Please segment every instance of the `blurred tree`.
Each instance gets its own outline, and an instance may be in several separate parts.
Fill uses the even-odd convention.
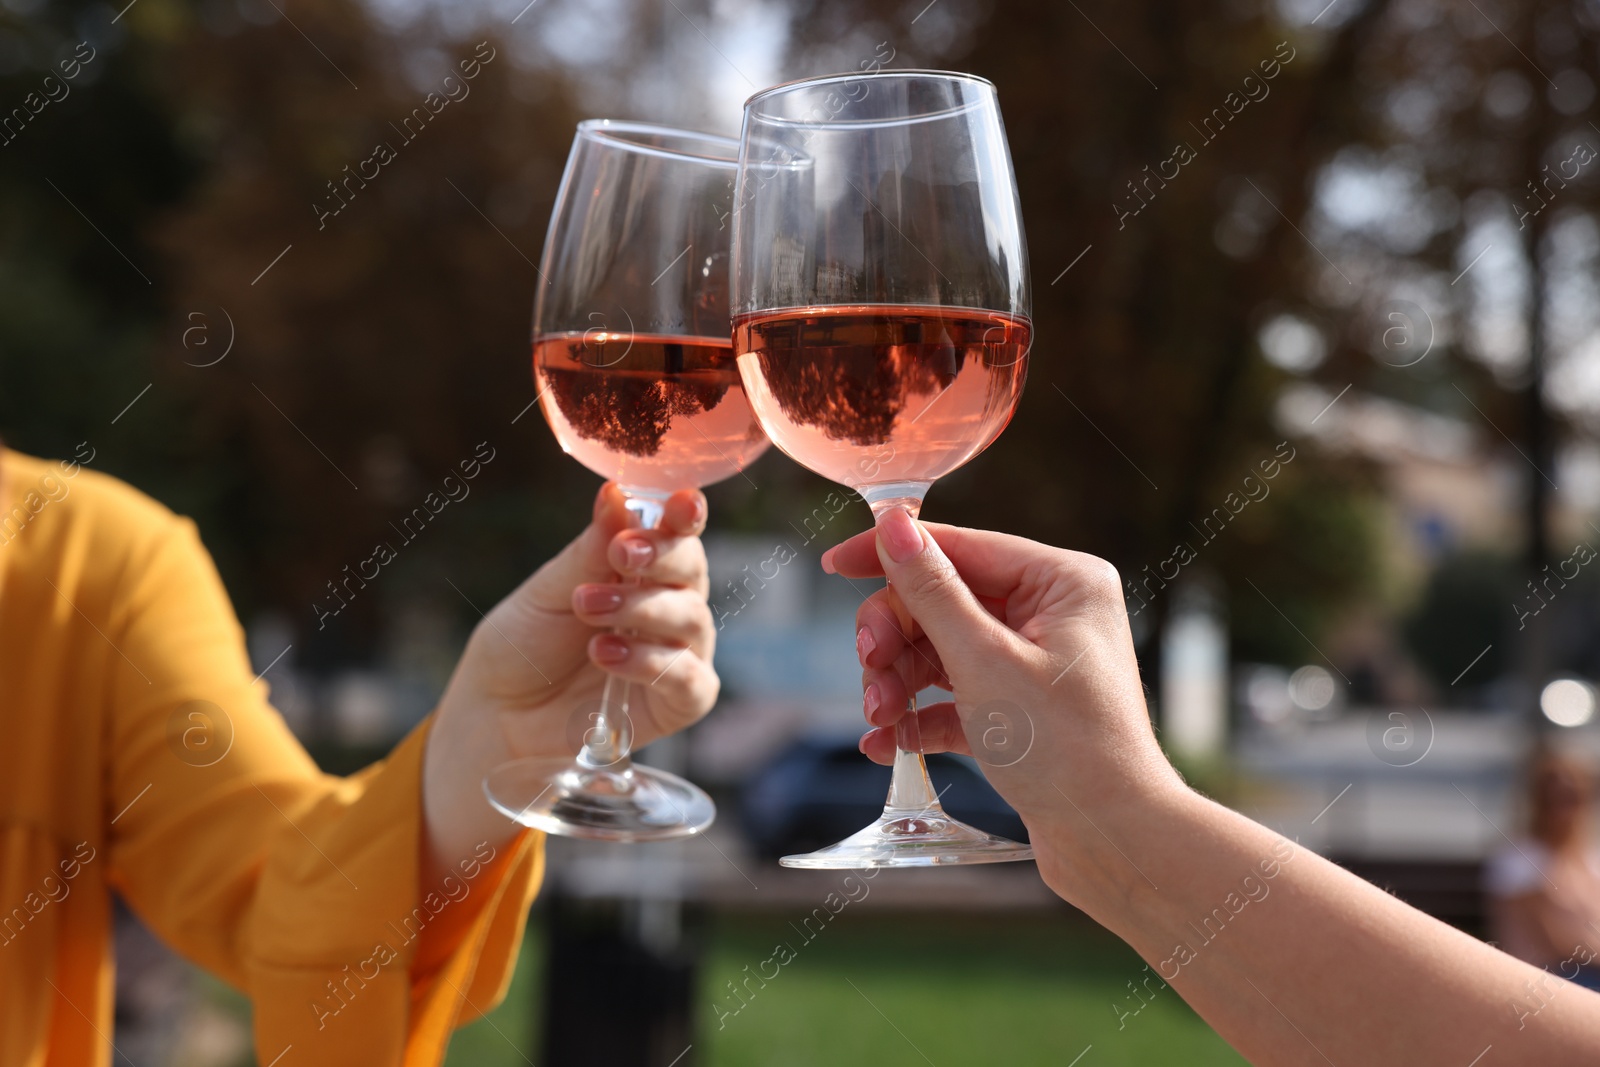
[[[961,65],[997,81],[1010,130],[1034,259],[1038,337],[1031,390],[996,452],[940,484],[929,514],[1008,529],[1108,556],[1135,582],[1159,570],[1181,542],[1226,585],[1236,655],[1293,662],[1377,577],[1375,471],[1306,446],[1214,540],[1197,530],[1285,440],[1274,413],[1283,388],[1301,376],[1493,423],[1545,470],[1565,428],[1538,437],[1547,393],[1567,418],[1586,418],[1572,371],[1592,330],[1594,166],[1573,161],[1595,85],[1594,16],[1572,0],[1461,9],[1440,0],[1340,0],[1335,5],[1154,3],[1055,6],[1042,1],[794,0],[768,21],[790,36],[784,76],[887,65]],[[701,34],[728,13],[705,2],[552,12],[533,34],[486,10],[422,5],[402,14],[343,1],[303,8],[262,0],[140,0],[128,9],[64,0],[28,11],[16,0],[0,13],[0,100],[18,105],[85,40],[96,56],[8,142],[0,185],[0,432],[19,448],[61,453],[88,439],[102,465],[199,517],[246,612],[270,604],[315,633],[314,605],[485,439],[498,450],[463,509],[451,504],[323,634],[328,657],[365,651],[383,598],[439,589],[441,573],[481,605],[572,529],[591,478],[561,456],[535,414],[513,420],[534,397],[523,348],[539,244],[580,100],[648,110],[672,78],[702,86],[679,110],[709,114],[710,86],[749,78]],[[799,495],[826,491],[791,463],[764,463],[757,492],[738,479],[719,490],[719,514],[781,528]],[[1317,335],[1317,356],[1289,370],[1260,358],[1260,328],[1288,315]],[[1385,345],[1397,300],[1424,313],[1431,355],[1409,366]],[[1159,626],[1171,590],[1158,590],[1145,617]],[[1531,352],[1548,352],[1552,385],[1541,386]],[[452,70],[469,95],[441,103]],[[483,40],[486,51],[470,82],[459,76]],[[666,55],[707,45],[688,66]]]
[[[1329,362],[1319,373],[1332,384],[1364,372],[1372,388],[1457,417],[1479,434],[1483,456],[1501,452],[1523,486],[1521,586],[1572,547],[1553,543],[1559,455],[1600,428],[1600,397],[1591,386],[1600,318],[1595,309],[1600,233],[1595,220],[1600,131],[1588,117],[1600,72],[1595,44],[1600,18],[1591,4],[1564,0],[1458,5],[1411,0],[1382,20],[1361,61],[1354,103],[1362,117],[1348,143],[1323,168],[1325,210],[1318,221],[1333,254],[1359,279],[1360,299],[1339,322]],[[1495,618],[1456,619],[1448,650],[1441,631],[1415,631],[1414,646],[1435,671],[1464,664],[1488,643],[1522,675],[1527,710],[1572,635],[1557,633],[1557,625],[1577,625],[1577,616],[1541,614],[1520,631],[1507,598]],[[1401,356],[1386,329],[1399,324],[1432,346],[1428,358]],[[1365,188],[1382,196],[1378,210],[1363,210],[1354,194]],[[1571,497],[1568,505],[1591,509],[1593,504]]]
[[[1475,550],[1448,557],[1430,576],[1422,596],[1405,621],[1404,638],[1440,690],[1450,686],[1470,663],[1479,678],[1499,678],[1508,666],[1514,616],[1507,608],[1519,601],[1518,566],[1508,557]],[[1483,658],[1476,662],[1462,656],[1462,650],[1477,642]]]
[[[283,609],[297,628],[317,636],[315,601],[336,608],[331,581],[351,603],[321,637],[329,657],[366,655],[379,609],[445,577],[483,606],[586,519],[581,470],[562,461],[536,413],[512,423],[535,396],[524,353],[542,231],[577,116],[560,73],[519,68],[491,34],[455,38],[433,18],[395,30],[355,3],[328,3],[291,14],[265,0],[140,0],[118,19],[94,4],[63,5],[6,29],[18,61],[0,89],[18,102],[85,25],[95,50],[63,104],[50,106],[5,150],[17,164],[0,171],[6,310],[0,343],[0,426],[16,447],[65,454],[84,438],[99,450],[95,465],[126,477],[200,520],[245,615],[266,606]],[[495,457],[469,485],[472,504],[450,504],[419,533],[397,526],[487,441]],[[343,583],[384,539],[400,551],[371,590]]]
[[[184,210],[167,217],[158,239],[174,264],[179,309],[226,309],[238,331],[234,354],[212,367],[183,371],[202,397],[198,431],[252,479],[233,494],[239,534],[263,587],[304,626],[338,609],[333,627],[357,639],[374,634],[373,614],[422,583],[437,597],[442,574],[483,607],[587,518],[567,513],[581,497],[582,472],[559,457],[536,411],[521,419],[535,394],[524,351],[543,229],[577,115],[559,75],[516,67],[503,42],[484,34],[455,39],[433,19],[388,31],[356,4],[332,4],[286,19],[267,8],[254,25],[215,18],[191,23],[174,58],[169,92],[210,166]],[[481,441],[495,457],[467,487],[475,502],[450,504],[427,522],[404,523],[463,461],[472,461]],[[382,541],[398,553],[374,581],[378,594],[345,583]]]
[[[156,219],[192,189],[198,163],[185,149],[158,81],[157,42],[99,4],[67,2],[42,6],[10,4],[0,11],[0,432],[13,447],[68,457],[85,441],[95,463],[163,491],[177,490],[170,460],[185,453],[182,443],[137,428],[139,421],[171,410],[170,396],[145,396],[125,419],[117,416],[151,382],[149,354],[170,296],[169,275],[147,236]]]

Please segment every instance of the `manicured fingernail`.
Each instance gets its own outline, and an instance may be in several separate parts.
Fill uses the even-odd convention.
[[[881,696],[878,685],[874,683],[867,688],[864,695],[864,704],[865,716],[869,722],[878,725],[876,721],[876,713],[881,703]]]
[[[885,513],[878,523],[878,535],[892,561],[904,564],[924,550],[921,532],[908,512],[903,507],[896,507]]]
[[[697,492],[694,497],[692,516],[692,525],[697,528],[704,525],[708,517],[708,503],[703,494]]]
[[[626,639],[616,634],[601,634],[591,641],[591,654],[596,661],[603,664],[617,664],[627,659],[631,650]]]
[[[604,586],[579,586],[575,591],[575,605],[578,611],[592,615],[613,612],[621,606],[623,598],[619,592]]]
[[[838,573],[832,560],[836,549],[830,548],[825,552],[821,558],[821,566],[825,573],[832,575]]]
[[[858,653],[858,658],[864,666],[867,658],[876,647],[876,641],[871,629],[863,625],[858,631],[856,637],[856,649]]]
[[[647,540],[643,538],[627,538],[621,542],[624,559],[624,570],[641,570],[650,564],[654,557],[655,551],[653,545]]]

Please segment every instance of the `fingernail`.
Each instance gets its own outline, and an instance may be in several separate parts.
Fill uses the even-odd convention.
[[[915,522],[903,507],[895,507],[884,514],[878,525],[878,535],[892,561],[899,563],[907,562],[923,551],[924,546],[921,533]]]
[[[864,756],[866,753],[866,743],[868,736],[869,738],[874,731],[870,730],[862,735],[858,742],[858,749]]]
[[[591,655],[599,663],[612,665],[620,663],[628,658],[630,650],[627,640],[618,634],[601,634],[591,641]]]
[[[867,658],[876,647],[876,641],[871,629],[863,625],[858,631],[856,637],[856,649],[858,653],[858,658],[864,666]]]
[[[874,683],[867,688],[864,695],[864,703],[865,715],[868,721],[877,726],[875,715],[881,703],[881,696],[878,685]]]
[[[624,570],[641,570],[650,564],[654,557],[655,552],[653,545],[647,540],[642,538],[628,538],[621,541],[624,560]]]
[[[831,575],[838,574],[833,563],[833,557],[835,552],[835,548],[830,548],[825,552],[821,558],[821,566],[824,572]]]
[[[579,586],[575,591],[576,610],[586,614],[602,614],[615,611],[621,606],[623,598],[619,592],[604,586]]]
[[[708,517],[708,503],[703,494],[697,492],[694,498],[692,516],[692,526],[699,527],[704,525]]]

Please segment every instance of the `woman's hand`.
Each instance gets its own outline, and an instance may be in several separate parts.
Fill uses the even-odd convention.
[[[917,523],[899,509],[823,558],[825,566],[853,578],[885,574],[893,585],[865,602],[858,617],[872,724],[862,748],[881,763],[892,757],[892,732],[922,736],[922,748],[970,751],[1027,823],[1041,873],[1050,887],[1129,942],[1148,962],[1144,988],[1153,994],[1168,983],[1252,1064],[1356,1064],[1387,1067],[1484,1061],[1489,1050],[1513,1063],[1600,1063],[1600,997],[1511,958],[1416,910],[1268,829],[1187,790],[1160,752],[1149,725],[1117,575],[1104,561],[1007,536]],[[948,683],[956,699],[906,717],[906,696],[933,682]],[[1114,1005],[1123,1023],[1146,1002],[1130,995],[1131,1012]]]
[[[1097,811],[1185,788],[1157,745],[1149,721],[1118,575],[1105,560],[1002,534],[918,522],[898,507],[882,516],[877,526],[831,549],[823,558],[824,568],[851,578],[887,577],[891,584],[865,600],[857,615],[857,646],[863,665],[864,708],[872,728],[862,737],[861,749],[876,762],[891,763],[897,742],[925,752],[949,750],[970,753],[1028,826],[1043,877],[1059,894],[1076,902],[1083,872],[1073,858]],[[950,690],[955,698],[906,715],[911,695],[933,684]]]
[[[709,712],[720,685],[711,664],[716,632],[707,602],[708,576],[701,541],[707,513],[704,495],[690,489],[669,498],[659,529],[636,528],[620,491],[609,483],[597,495],[591,524],[568,546],[493,608],[474,630],[437,710],[425,760],[424,795],[430,840],[436,855],[447,867],[454,852],[510,837],[517,827],[487,805],[480,785],[485,773],[506,759],[547,756],[556,771],[576,755],[609,674],[633,684],[628,710],[634,749],[691,724]]]
[[[570,757],[577,755],[576,741],[591,724],[585,716],[598,703],[607,672],[635,685],[629,706],[635,748],[694,723],[710,709],[720,685],[711,665],[716,630],[707,603],[707,561],[699,537],[708,514],[703,494],[689,489],[669,498],[658,530],[634,528],[621,491],[609,483],[597,495],[591,526],[488,613],[475,630],[441,704],[440,718],[466,713],[481,719],[491,712],[504,743],[501,758],[533,756]]]

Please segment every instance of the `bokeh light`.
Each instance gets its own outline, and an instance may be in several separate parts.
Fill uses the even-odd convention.
[[[1551,682],[1544,687],[1540,699],[1540,708],[1546,718],[1557,725],[1570,728],[1581,726],[1589,722],[1594,716],[1596,700],[1593,687],[1577,679],[1563,678]]]

